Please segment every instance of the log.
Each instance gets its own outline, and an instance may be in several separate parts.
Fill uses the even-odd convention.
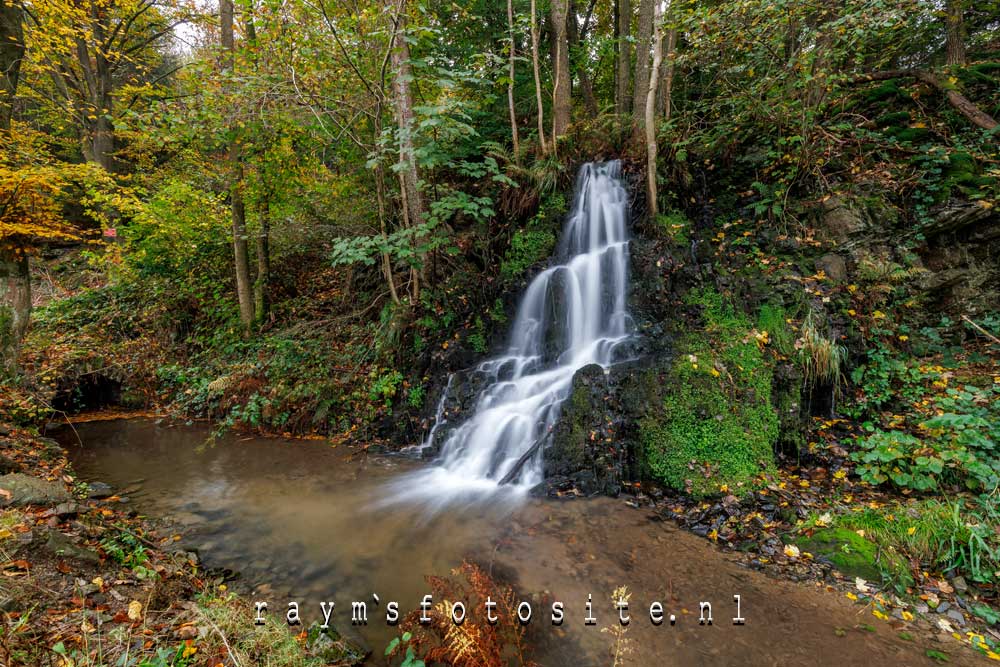
[[[888,70],[864,74],[849,80],[853,84],[875,81],[883,81],[898,78],[913,78],[926,84],[945,95],[950,104],[971,122],[981,128],[991,131],[997,127],[998,122],[974,103],[963,95],[956,89],[945,85],[935,74],[929,71],[907,69],[905,70]]]
[[[543,444],[545,441],[545,436],[537,439],[535,443],[517,460],[511,469],[498,483],[498,485],[505,485],[512,482],[519,473],[521,468],[528,462]]]

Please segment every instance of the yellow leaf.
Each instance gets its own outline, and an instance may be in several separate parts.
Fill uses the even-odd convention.
[[[784,548],[784,553],[787,557],[794,558],[798,558],[800,555],[800,551],[798,547],[794,545],[786,545]]]
[[[141,620],[142,616],[142,605],[138,600],[134,600],[129,603],[127,613],[129,620],[136,621]]]

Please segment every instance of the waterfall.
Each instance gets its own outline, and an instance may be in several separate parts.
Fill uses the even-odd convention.
[[[573,205],[565,226],[555,264],[538,274],[527,287],[512,325],[505,353],[481,363],[475,370],[485,378],[472,413],[445,436],[435,467],[408,481],[409,490],[425,495],[446,496],[457,492],[496,489],[500,483],[509,483],[523,492],[543,481],[542,448],[572,388],[572,379],[577,370],[594,363],[607,368],[616,360],[615,349],[630,336],[632,327],[626,306],[628,272],[627,193],[620,180],[619,161],[585,164],[578,174]],[[441,402],[426,447],[445,418]]]

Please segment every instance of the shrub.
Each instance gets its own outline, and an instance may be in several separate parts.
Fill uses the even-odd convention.
[[[871,435],[858,441],[862,449],[851,456],[862,464],[856,470],[865,482],[880,484],[890,481],[899,488],[927,491],[943,484],[961,484],[971,489],[994,490],[1000,482],[1000,385],[986,390],[969,386],[959,389],[950,389],[935,401],[935,415],[921,421],[913,433],[899,429],[887,430],[872,429]]]

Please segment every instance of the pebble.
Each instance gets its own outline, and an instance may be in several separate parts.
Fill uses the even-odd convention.
[[[968,586],[966,581],[963,577],[959,576],[952,579],[952,585],[956,591],[963,593],[967,592]]]
[[[965,625],[966,621],[964,615],[956,609],[952,609],[947,612],[947,616],[961,625]]]
[[[946,601],[942,601],[936,608],[937,613],[943,614],[949,610],[951,606],[950,603]]]
[[[915,605],[915,609],[918,613],[925,614],[929,613],[929,606],[925,603],[919,603]]]

